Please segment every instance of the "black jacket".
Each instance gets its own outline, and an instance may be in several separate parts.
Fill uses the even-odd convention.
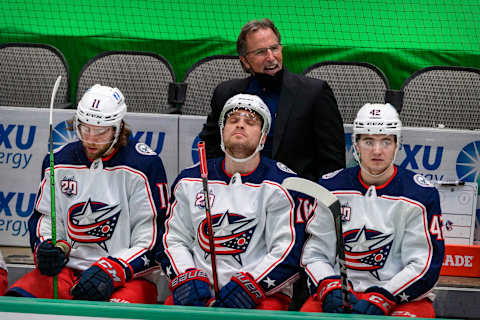
[[[273,142],[272,158],[283,163],[303,177],[315,181],[323,174],[345,167],[345,145],[343,123],[334,95],[328,84],[324,81],[294,74],[285,69],[283,76],[274,131]],[[203,128],[199,135],[200,139],[205,141],[208,158],[223,156],[220,146],[220,137],[218,119],[225,103],[230,97],[240,93],[247,93],[248,88],[251,77],[247,78],[230,80],[219,84],[214,92],[211,102],[211,111]]]

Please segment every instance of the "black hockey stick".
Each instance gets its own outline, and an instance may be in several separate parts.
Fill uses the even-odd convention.
[[[51,96],[50,108],[49,129],[49,147],[50,169],[50,178],[51,200],[51,231],[52,245],[55,246],[56,244],[56,229],[55,196],[55,191],[54,168],[54,164],[53,141],[53,110],[54,102],[62,76],[58,76],[54,85]],[[58,299],[58,290],[57,277],[56,274],[53,278],[53,287],[54,299]]]
[[[351,308],[348,292],[348,281],[345,257],[344,238],[343,240],[342,220],[340,201],[330,192],[325,188],[318,184],[306,179],[295,177],[289,177],[284,180],[282,184],[284,188],[305,194],[315,198],[329,208],[333,216],[336,230],[336,244],[342,288],[342,298],[345,312],[350,312]]]
[[[218,299],[218,295],[219,289],[217,272],[216,267],[216,256],[214,238],[210,206],[208,186],[208,174],[206,154],[204,141],[200,141],[197,146],[198,146],[199,157],[200,161],[200,168],[202,180],[204,197],[206,217],[207,221],[207,227],[210,251],[212,272],[213,282],[215,294],[215,298]]]

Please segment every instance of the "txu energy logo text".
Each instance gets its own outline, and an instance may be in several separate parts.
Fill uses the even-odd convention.
[[[28,232],[28,226],[26,218],[29,217],[33,210],[35,199],[35,194],[33,193],[28,194],[22,193],[0,191],[0,232],[5,232],[16,237],[25,237]]]
[[[31,148],[35,140],[36,126],[29,126],[13,124],[4,124],[0,123],[0,165],[7,166],[16,169],[25,169],[29,164],[32,157],[32,152],[25,152]]]
[[[444,148],[442,146],[438,146],[434,149],[432,146],[426,145],[416,145],[412,146],[408,144],[403,144],[402,146],[406,157],[399,166],[401,167],[410,169],[414,171],[420,169],[416,159],[416,155],[423,149],[423,155],[421,161],[422,167],[427,170],[435,170],[439,168],[441,163]]]

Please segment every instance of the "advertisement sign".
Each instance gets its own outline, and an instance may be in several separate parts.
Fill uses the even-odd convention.
[[[41,162],[48,151],[49,109],[0,107],[0,245],[28,246],[28,219],[33,209],[37,188],[40,181]],[[397,155],[395,163],[401,167],[412,170],[423,175],[430,181],[464,181],[478,184],[480,168],[480,131],[469,131],[442,129],[414,128],[404,128],[402,135],[402,146]],[[151,146],[161,157],[167,172],[168,183],[172,184],[179,171],[198,162],[198,151],[196,146],[199,139],[198,134],[206,120],[205,116],[187,116],[152,114],[128,113],[125,120],[130,127],[134,138]],[[74,110],[62,110],[56,109],[54,113],[54,148],[76,139],[75,133],[67,130],[66,120],[73,118]],[[450,219],[449,230],[444,227],[445,237],[450,238],[456,237],[460,227],[471,232],[471,226],[467,226],[468,217],[456,217]],[[345,125],[345,133],[347,166],[355,165],[352,153],[351,133],[352,125]],[[453,206],[454,210],[464,210],[465,206]],[[466,197],[460,197],[458,201],[464,201]]]
[[[401,147],[396,157],[395,164],[423,175],[430,181],[459,181],[480,183],[480,131],[460,130],[425,128],[403,127]],[[193,116],[180,116],[179,123],[180,146],[179,169],[189,166],[198,160],[195,150],[198,139],[198,135],[207,117]],[[351,137],[352,125],[344,125],[345,133],[347,168],[356,165],[353,155],[353,149]]]
[[[200,140],[197,134],[201,131],[206,120],[206,116],[181,116],[179,119],[179,171],[185,168],[190,166],[199,161],[199,158],[197,145]]]
[[[445,245],[445,255],[440,275],[447,276],[476,277],[480,277],[480,246],[478,245],[469,246],[465,245]]]

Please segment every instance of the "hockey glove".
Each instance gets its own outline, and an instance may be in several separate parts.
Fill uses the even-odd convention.
[[[380,287],[375,286],[369,288],[365,291],[366,295],[355,304],[353,306],[352,313],[360,314],[377,315],[389,315],[396,305],[394,296],[390,292]]]
[[[110,257],[106,258],[102,257],[89,268],[83,271],[79,279],[73,287],[71,292],[73,299],[103,301],[108,300],[111,296],[115,288],[122,287],[132,276],[132,272],[128,264],[118,259]]]
[[[334,276],[325,278],[321,281],[316,294],[314,295],[314,299],[318,299],[322,306],[322,311],[330,313],[345,313],[351,310],[344,310],[344,304],[342,296],[341,281],[339,276]],[[350,282],[348,296],[350,305],[357,303],[357,298],[352,290],[352,286]]]
[[[219,290],[218,299],[211,304],[213,307],[236,308],[252,309],[256,307],[265,297],[263,290],[249,273],[242,272],[238,272],[230,279],[232,280]]]
[[[210,283],[207,275],[204,271],[194,268],[185,270],[187,271],[179,275],[172,280],[169,286],[172,294],[175,305],[196,306],[206,306],[207,301],[211,298]]]
[[[35,254],[35,263],[37,267],[41,274],[48,276],[54,276],[58,274],[66,264],[69,261],[68,256],[71,248],[69,244],[65,241],[57,241],[56,246],[53,245],[51,240],[45,240],[38,245]]]

